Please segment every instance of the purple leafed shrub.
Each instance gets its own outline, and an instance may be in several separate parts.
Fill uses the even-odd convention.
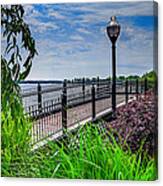
[[[144,94],[137,99],[139,100],[135,100],[122,107],[118,108],[117,113],[117,118],[110,123],[110,121],[106,126],[108,130],[111,130],[120,137],[123,144],[125,140],[126,141],[132,151],[135,152],[139,149],[144,139],[143,150],[146,151],[149,155],[153,156],[157,145],[155,144],[157,135],[157,107],[156,97],[152,91],[148,91],[145,97]]]

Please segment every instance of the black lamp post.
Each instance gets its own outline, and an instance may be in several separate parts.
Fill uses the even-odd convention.
[[[110,39],[112,43],[112,107],[113,115],[115,114],[116,108],[116,44],[115,46],[116,42],[116,41],[120,33],[120,26],[116,20],[116,17],[114,16],[112,16],[110,21],[107,27],[107,34]]]

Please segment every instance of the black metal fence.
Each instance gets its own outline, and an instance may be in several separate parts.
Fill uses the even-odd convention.
[[[74,127],[80,123],[83,122],[96,120],[98,116],[105,114],[110,111],[112,107],[111,98],[112,94],[111,89],[111,81],[106,79],[99,79],[92,81],[86,81],[83,77],[83,81],[74,82],[65,80],[63,81],[24,81],[20,84],[32,85],[34,87],[22,90],[22,98],[24,103],[25,111],[28,117],[30,117],[33,124],[32,133],[32,143],[34,144],[41,140],[53,135],[57,134],[61,135],[68,129]],[[127,81],[117,81],[116,85],[117,105],[123,102],[128,103],[129,99],[136,98],[138,99],[138,94],[147,92],[148,86],[146,78],[145,81]]]

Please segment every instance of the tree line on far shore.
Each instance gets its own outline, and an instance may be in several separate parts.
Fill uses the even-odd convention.
[[[153,70],[151,71],[146,73],[141,76],[137,75],[121,76],[123,75],[121,75],[117,77],[117,81],[126,81],[124,80],[134,81],[138,79],[139,81],[143,81],[143,80],[147,79],[147,80],[149,83],[154,85],[156,83],[157,79],[157,73]],[[100,80],[102,79],[98,76],[99,77],[87,78],[76,78],[72,79],[72,82],[84,82],[82,81],[89,82],[93,81],[95,82],[99,80],[100,78]],[[112,79],[111,77],[107,77],[106,80],[110,80]],[[70,81],[71,82],[69,79],[68,82]]]

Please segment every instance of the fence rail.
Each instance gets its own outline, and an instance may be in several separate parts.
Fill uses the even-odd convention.
[[[32,143],[34,144],[41,140],[46,138],[59,132],[64,133],[70,127],[88,118],[91,118],[93,122],[98,114],[112,107],[111,98],[112,94],[111,87],[111,81],[107,80],[100,80],[99,77],[96,81],[88,82],[83,78],[81,82],[73,82],[65,80],[63,81],[29,81],[21,82],[21,84],[29,84],[36,85],[34,89],[30,93],[28,90],[24,91],[22,89],[22,97],[24,104],[26,115],[30,118],[33,123],[32,134]],[[134,96],[138,99],[138,95],[141,93],[145,93],[148,89],[148,84],[146,78],[143,82],[138,80],[134,81],[118,81],[116,84],[117,104],[123,102],[128,103],[129,99]],[[26,98],[28,100],[25,102]]]

